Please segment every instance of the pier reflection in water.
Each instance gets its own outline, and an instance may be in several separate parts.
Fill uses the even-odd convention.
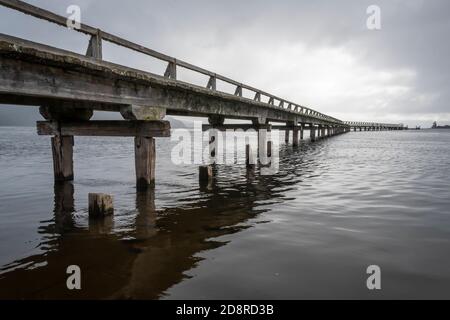
[[[266,176],[246,170],[244,165],[219,165],[214,168],[216,177],[209,187],[198,187],[197,166],[170,166],[170,145],[158,144],[158,182],[156,190],[136,193],[134,186],[132,147],[128,140],[78,139],[75,146],[78,175],[74,183],[56,184],[52,196],[51,160],[48,153],[48,140],[35,138],[33,129],[9,129],[0,136],[1,153],[0,226],[1,247],[0,298],[60,298],[64,299],[101,298],[383,298],[449,297],[450,271],[450,223],[448,194],[450,159],[450,134],[428,132],[359,132],[319,141],[313,144],[303,143],[297,148],[280,146],[280,172],[276,175]],[[99,222],[87,219],[87,192],[105,191],[115,195],[115,215]],[[367,265],[381,265],[383,289],[376,296],[365,287]],[[66,267],[77,264],[82,270],[82,290],[69,291],[66,287]],[[109,175],[99,180],[98,163],[102,164]],[[23,157],[21,150],[30,150],[29,157]],[[48,213],[52,197],[54,214]]]
[[[158,211],[155,205],[155,190],[150,190],[136,193],[136,212],[134,222],[128,226],[130,230],[123,233],[114,233],[114,216],[108,216],[104,219],[90,219],[88,228],[78,227],[74,221],[74,187],[71,182],[57,183],[54,187],[54,218],[50,221],[43,221],[39,232],[45,240],[40,245],[45,253],[28,257],[4,267],[0,280],[1,287],[0,298],[145,298],[154,299],[160,297],[164,291],[185,278],[184,272],[194,267],[199,260],[196,254],[202,251],[219,247],[227,243],[211,239],[236,232],[249,227],[241,224],[265,210],[255,208],[255,201],[280,201],[278,193],[270,190],[279,185],[274,177],[262,176],[255,170],[247,170],[243,167],[239,169],[243,174],[224,186],[218,186],[216,178],[208,185],[199,188],[198,192],[203,194],[201,200],[184,205],[180,208],[169,208]],[[80,266],[82,273],[82,290],[67,291],[66,281],[67,275],[61,271],[73,264]],[[295,183],[295,181],[285,182],[285,186]],[[215,166],[215,175],[221,169]]]

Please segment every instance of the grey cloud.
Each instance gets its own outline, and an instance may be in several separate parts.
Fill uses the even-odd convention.
[[[284,48],[289,51],[290,46],[302,45],[312,52],[322,49],[345,48],[360,65],[372,70],[395,74],[394,82],[402,80],[402,85],[408,84],[408,92],[391,97],[375,93],[364,98],[343,98],[339,101],[332,101],[335,107],[325,104],[312,106],[320,110],[348,117],[364,119],[374,114],[389,118],[388,112],[398,118],[412,121],[411,116],[416,113],[418,119],[426,117],[425,124],[435,115],[450,115],[448,88],[450,84],[450,45],[447,39],[450,35],[449,2],[444,0],[424,1],[419,0],[403,1],[360,1],[356,0],[340,1],[205,1],[167,1],[69,0],[51,1],[37,0],[32,3],[62,14],[69,4],[78,4],[82,9],[83,21],[134,41],[177,57],[221,72],[273,92],[287,85],[285,80],[271,73],[270,61],[258,66],[253,58],[262,51],[276,52],[276,48]],[[81,52],[85,50],[87,41],[85,37],[24,15],[0,8],[0,24],[1,32],[25,37],[30,39]],[[147,57],[130,54],[112,47],[107,56],[120,63],[149,68],[153,66]],[[381,7],[382,19],[382,31],[368,31],[365,26],[367,6],[375,3]],[[401,79],[402,70],[412,71],[415,76],[410,82]],[[377,98],[383,107],[377,112],[373,112]],[[225,55],[231,53],[236,57],[233,61]],[[295,98],[298,93],[282,92]],[[305,70],[295,70],[300,74]],[[238,59],[240,52],[243,60]],[[245,49],[253,52],[241,52]]]

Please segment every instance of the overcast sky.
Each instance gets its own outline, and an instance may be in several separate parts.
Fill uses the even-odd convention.
[[[192,63],[344,120],[402,122],[411,125],[430,126],[435,119],[440,123],[450,123],[450,1],[442,0],[367,1],[363,0],[345,1],[318,1],[282,0],[276,1],[248,0],[244,1],[186,0],[179,1],[123,0],[32,0],[28,2],[64,15],[68,6],[74,4],[81,6],[82,22],[115,34],[175,57]],[[84,53],[87,46],[87,37],[76,32],[0,7],[0,32]],[[162,74],[166,65],[151,58],[106,44],[104,48],[104,59]],[[366,23],[368,16],[366,9],[373,3],[381,8],[381,30],[368,30]],[[202,84],[208,80],[181,72],[181,79]],[[6,117],[6,111],[11,115],[10,109],[0,109],[0,117]],[[223,85],[222,90],[232,90]]]

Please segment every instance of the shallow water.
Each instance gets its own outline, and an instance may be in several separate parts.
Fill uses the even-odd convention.
[[[133,140],[128,138],[75,138],[75,180],[73,184],[54,185],[49,137],[37,137],[34,128],[1,128],[0,132],[0,298],[66,298],[237,299],[364,298],[450,298],[450,131],[440,130],[377,132],[353,132],[312,143],[304,142],[297,148],[281,143],[279,174],[271,176],[247,173],[243,165],[219,165],[214,168],[216,179],[209,188],[198,188],[197,165],[172,165],[169,152],[175,143],[167,139],[157,139],[157,185],[155,191],[137,193],[135,187]],[[88,192],[103,192],[114,194],[115,216],[100,222],[89,221],[87,207]],[[69,291],[66,287],[66,268],[74,263],[82,269],[82,291]],[[381,267],[382,290],[370,292],[366,286],[366,267],[374,264]]]

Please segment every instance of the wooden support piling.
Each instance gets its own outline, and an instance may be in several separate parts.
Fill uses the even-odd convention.
[[[204,166],[200,166],[199,169],[199,183],[202,185],[207,184],[212,181],[213,175],[213,170],[211,165],[208,165]]]
[[[316,140],[315,133],[315,127],[314,125],[310,125],[310,136],[311,142],[314,142]]]
[[[272,141],[270,140],[268,141],[267,142],[267,157],[270,158],[272,157]]]
[[[267,155],[268,153],[267,149],[268,145],[268,135],[271,130],[271,127],[267,129],[259,129],[258,132],[258,151],[259,163],[262,165],[266,165],[268,161]]]
[[[64,121],[60,122],[56,121],[37,121],[37,129],[38,135],[51,135],[74,136],[139,136],[158,137],[170,137],[170,121],[132,121],[110,120],[98,120],[94,121]]]
[[[54,175],[55,181],[70,181],[74,179],[73,160],[73,150],[74,140],[73,136],[62,136],[58,135],[51,138],[53,159]]]
[[[299,145],[299,132],[298,128],[295,127],[293,130],[293,146],[295,147]]]
[[[156,163],[155,139],[151,137],[141,137],[137,136],[139,137],[135,137],[135,158],[136,180],[136,185],[138,190],[144,190],[150,187],[154,187],[155,179],[155,161]]]
[[[250,144],[247,144],[246,147],[246,167],[249,168],[254,168],[256,163],[255,155]]]

